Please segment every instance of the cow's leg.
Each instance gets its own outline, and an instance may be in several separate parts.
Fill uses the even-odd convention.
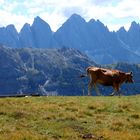
[[[120,97],[120,85],[118,84],[114,84],[113,86],[114,92],[110,95],[113,96],[116,94],[119,94]]]
[[[97,95],[100,96],[98,95],[102,95],[101,94],[98,88],[96,83],[93,84],[93,85]]]
[[[118,93],[120,97],[122,94],[122,93],[119,89]]]
[[[88,96],[92,95],[91,94],[91,91],[93,84],[91,81],[88,85]]]
[[[118,95],[121,96],[120,85],[118,84],[116,88]]]
[[[122,94],[121,90],[120,92],[120,87],[118,87],[118,93],[120,97]]]
[[[117,92],[115,89],[114,90],[110,95],[110,96],[114,96]]]
[[[114,83],[113,86],[113,90],[114,90],[110,95],[110,96],[114,96],[118,91],[117,86],[118,85]]]

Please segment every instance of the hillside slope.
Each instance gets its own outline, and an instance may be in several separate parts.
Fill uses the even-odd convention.
[[[88,58],[88,57],[77,50],[69,48],[51,49],[24,48],[18,49],[13,49],[5,47],[0,47],[0,67],[1,65],[0,74],[0,95],[30,94],[53,95],[76,95],[76,93],[81,94],[82,94],[81,81],[78,77],[80,74],[84,72],[85,68],[91,65],[97,65],[92,61]]]

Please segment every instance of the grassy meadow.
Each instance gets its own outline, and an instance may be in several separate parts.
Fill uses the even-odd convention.
[[[60,96],[44,97],[38,97],[16,98],[0,98],[0,140],[81,140],[85,139],[102,140],[140,140],[140,96],[134,96],[110,97],[98,97],[92,96],[90,97],[86,96],[64,97]]]

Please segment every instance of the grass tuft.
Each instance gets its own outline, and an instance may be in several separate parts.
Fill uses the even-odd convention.
[[[139,119],[140,117],[140,115],[138,114],[132,114],[131,117],[135,119]]]

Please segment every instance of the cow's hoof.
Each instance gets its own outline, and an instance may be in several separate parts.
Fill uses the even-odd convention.
[[[114,96],[114,94],[110,94],[109,96]]]

